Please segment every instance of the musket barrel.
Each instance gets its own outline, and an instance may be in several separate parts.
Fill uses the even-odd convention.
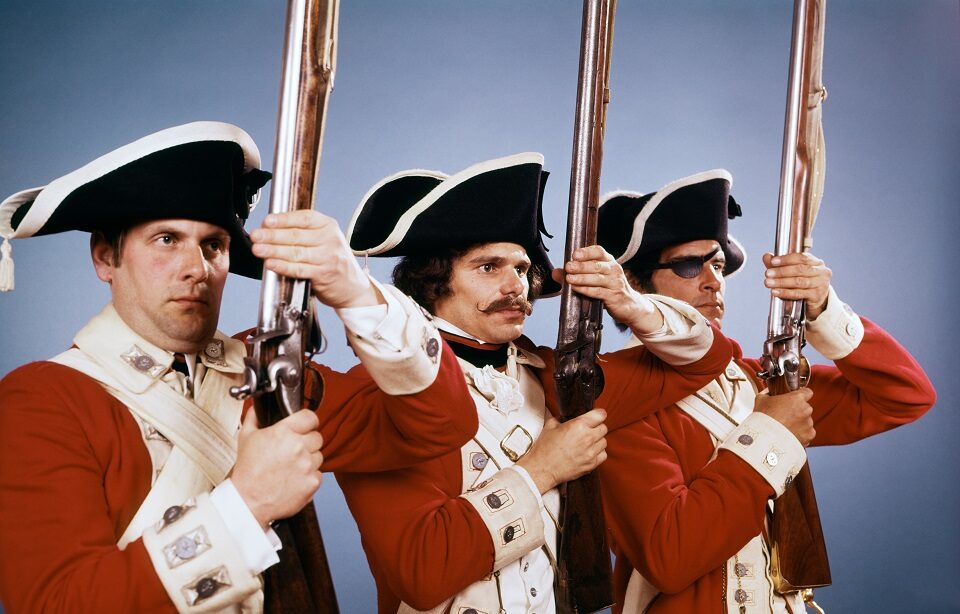
[[[795,0],[789,66],[788,86],[781,165],[780,187],[774,255],[782,255],[802,251],[806,226],[805,200],[803,193],[805,178],[809,165],[799,154],[800,133],[806,102],[804,94],[805,78],[804,59],[807,54],[807,31],[810,0]],[[784,301],[777,297],[771,297],[770,309],[768,317],[768,337],[780,336],[786,332],[789,320],[800,318],[799,306],[793,301]]]
[[[569,209],[564,259],[569,262],[574,251],[595,241],[599,195],[599,182],[602,159],[602,121],[607,68],[608,40],[607,32],[610,0],[585,0],[581,42],[580,62],[569,197]],[[571,288],[564,283],[561,295],[561,321],[572,325],[577,321],[576,314],[588,311],[577,303],[585,300],[574,295]],[[561,327],[559,345],[570,343],[576,334],[576,328],[566,332]],[[588,209],[592,210],[590,215],[585,215]]]
[[[297,171],[293,163],[296,157],[298,114],[298,99],[303,49],[302,43],[306,24],[306,12],[307,0],[291,0],[288,4],[288,15],[284,44],[279,108],[274,155],[274,167],[269,208],[269,213],[279,213],[291,210],[295,191],[294,183]],[[289,305],[289,285],[276,273],[265,269],[263,275],[258,326],[259,331],[274,330],[279,326],[278,315],[275,306],[281,302]]]
[[[603,0],[586,0],[581,47],[581,61],[579,73],[569,200],[571,210],[582,212],[589,207],[597,208],[596,198],[599,184],[599,169],[602,162],[601,132],[598,120],[603,104],[603,78],[606,67],[606,55],[604,51],[606,36],[607,1]],[[575,250],[583,246],[587,228],[572,217],[568,220],[565,259],[569,260]]]
[[[784,124],[784,135],[781,166],[781,187],[778,211],[778,222],[776,236],[775,256],[798,251],[803,245],[798,243],[791,222],[791,214],[798,196],[796,188],[798,175],[803,170],[798,163],[798,148],[801,119],[805,98],[803,94],[804,35],[806,31],[807,9],[808,0],[794,0],[794,18],[791,42],[787,100]]]

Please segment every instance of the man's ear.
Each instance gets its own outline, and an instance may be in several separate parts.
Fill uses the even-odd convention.
[[[110,242],[106,240],[102,233],[94,231],[91,235],[90,244],[91,255],[96,274],[99,279],[107,283],[111,283],[115,260],[114,249]]]

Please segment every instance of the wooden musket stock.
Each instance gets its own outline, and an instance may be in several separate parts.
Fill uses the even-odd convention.
[[[584,0],[579,78],[566,243],[564,259],[569,262],[575,250],[596,243],[603,130],[605,105],[609,98],[608,79],[610,44],[612,40],[614,8],[614,0]],[[557,612],[584,614],[608,607],[613,603],[611,582],[612,572],[598,478],[595,471],[561,486],[561,525],[557,581]],[[603,379],[596,357],[599,351],[602,310],[601,301],[574,295],[570,287],[564,283],[561,299],[561,314],[556,356],[555,376],[561,416],[564,421],[592,410],[595,398],[602,392]]]

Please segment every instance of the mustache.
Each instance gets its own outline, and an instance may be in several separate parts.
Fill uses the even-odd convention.
[[[523,296],[508,297],[508,296],[497,299],[491,303],[484,307],[477,306],[478,311],[487,314],[505,309],[520,308],[527,316],[531,315],[533,311],[532,302]]]

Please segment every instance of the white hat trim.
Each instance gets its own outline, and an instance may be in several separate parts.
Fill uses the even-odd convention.
[[[543,165],[544,159],[542,154],[534,152],[524,152],[475,164],[453,175],[448,176],[437,171],[410,170],[401,172],[381,180],[366,193],[355,211],[347,231],[348,240],[352,237],[355,225],[367,200],[377,190],[388,182],[404,176],[419,175],[437,177],[443,182],[433,189],[412,207],[400,216],[394,228],[385,240],[377,246],[364,250],[354,250],[355,255],[376,255],[390,250],[397,246],[406,235],[416,218],[449,191],[470,177],[501,168],[530,163]]]
[[[206,141],[231,141],[240,145],[244,154],[244,171],[260,167],[260,153],[252,138],[241,128],[228,123],[208,121],[200,121],[170,128],[151,134],[102,156],[80,168],[53,181],[45,187],[18,192],[0,203],[0,235],[10,238],[22,238],[34,235],[49,219],[63,199],[74,190],[119,168],[152,153],[187,143]],[[34,195],[37,190],[41,191],[15,232],[11,223],[13,214],[24,202],[29,201],[28,194]]]
[[[365,204],[372,195],[385,185],[397,179],[410,176],[432,177],[440,180],[441,182],[449,177],[448,175],[439,171],[435,171],[423,169],[409,169],[411,170],[401,171],[380,180],[366,192],[360,201],[353,214],[346,232],[346,236],[348,241],[352,238],[355,227],[363,210]],[[381,252],[375,252],[372,250],[354,250],[354,255],[374,255]]]
[[[34,188],[23,190],[12,195],[0,202],[0,237],[7,239],[14,237],[15,232],[12,226],[12,217],[22,204],[36,199],[37,195],[43,190],[45,186],[40,186]]]
[[[632,234],[627,247],[622,255],[615,260],[621,265],[631,259],[637,252],[642,242],[645,226],[649,218],[659,205],[668,195],[681,188],[713,179],[725,179],[732,184],[732,175],[724,169],[713,169],[676,180],[660,188],[644,207],[634,221]],[[639,196],[638,194],[629,192],[612,193],[603,199],[603,204],[612,197],[618,195]]]

